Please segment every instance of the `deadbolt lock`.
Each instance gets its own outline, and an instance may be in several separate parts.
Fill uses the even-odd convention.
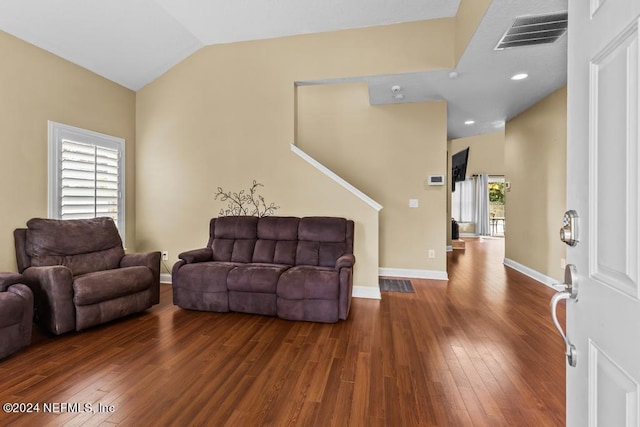
[[[570,246],[575,246],[579,243],[578,234],[578,213],[574,210],[569,210],[564,214],[563,221],[563,225],[560,231],[560,240]]]

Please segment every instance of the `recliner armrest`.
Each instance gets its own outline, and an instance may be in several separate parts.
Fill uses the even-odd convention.
[[[21,283],[22,275],[15,273],[8,273],[2,272],[0,275],[0,291],[6,291],[10,285]]]
[[[346,254],[339,257],[336,262],[335,269],[338,270],[341,268],[345,268],[352,267],[355,263],[355,256],[352,254]]]
[[[194,263],[212,261],[213,259],[213,252],[211,248],[202,248],[179,253],[178,257],[183,260],[187,263]]]
[[[8,287],[7,291],[16,295],[22,298],[25,302],[27,306],[32,308],[33,304],[33,296],[32,292],[28,286],[24,284],[18,283]]]
[[[52,266],[29,267],[23,271],[23,279],[33,291],[36,304],[37,316],[52,333],[59,334],[76,329],[75,307],[73,300],[73,276],[71,270],[64,266],[57,265]]]

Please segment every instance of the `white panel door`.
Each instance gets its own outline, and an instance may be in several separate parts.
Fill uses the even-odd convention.
[[[567,301],[567,337],[576,348],[576,367],[567,366],[567,425],[576,427],[593,426],[640,426],[640,241],[639,120],[639,36],[640,0],[569,0],[568,129],[567,167],[568,191],[568,208],[578,212],[578,245],[568,248],[568,263],[575,265],[578,298]]]

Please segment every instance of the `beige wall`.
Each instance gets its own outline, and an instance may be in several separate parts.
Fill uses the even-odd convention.
[[[470,146],[467,170],[467,177],[478,174],[499,175],[505,175],[505,169],[504,151],[505,147],[505,131],[501,130],[497,132],[468,137],[453,140],[449,141],[448,150],[449,159],[458,152]]]
[[[123,138],[126,140],[126,242],[131,249],[135,242],[135,93],[73,64],[0,31],[0,51],[2,55],[2,65],[0,69],[0,128],[2,132],[0,164],[0,199],[3,207],[0,211],[0,271],[16,271],[13,230],[18,227],[23,227],[29,218],[47,216],[47,121],[50,120]]]
[[[206,240],[208,218],[217,214],[223,204],[212,199],[217,186],[235,190],[247,187],[254,178],[265,184],[262,194],[282,207],[277,214],[306,215],[343,215],[356,219],[357,241],[360,252],[356,273],[357,285],[377,286],[378,230],[394,248],[404,237],[424,239],[400,260],[385,248],[384,267],[444,269],[444,257],[440,255],[444,230],[428,227],[402,231],[379,224],[378,213],[309,166],[288,149],[295,135],[295,81],[429,70],[454,67],[461,34],[461,27],[478,20],[467,18],[479,14],[466,12],[453,18],[207,47],[197,52],[136,94],[114,83],[4,33],[0,33],[3,65],[0,69],[0,119],[5,130],[1,171],[0,195],[17,208],[1,212],[0,228],[5,235],[0,246],[0,269],[15,270],[12,230],[24,224],[29,217],[47,215],[47,119],[125,138],[127,161],[127,245],[130,250],[169,250],[169,268],[180,251],[203,245]],[[440,217],[446,216],[446,197],[436,196],[437,190],[424,188],[427,173],[437,173],[445,161],[428,159],[406,188],[421,201],[421,208],[407,211],[407,193],[388,202],[379,219],[419,216],[419,223],[426,208],[422,202],[434,204],[429,211]],[[440,132],[437,121],[446,121],[442,102],[417,106],[376,107],[371,110],[387,119],[390,129],[424,114],[434,114],[428,125]],[[436,260],[425,261],[422,252],[433,245],[438,254]],[[403,110],[409,112],[406,119],[400,117]],[[417,126],[406,133],[420,132]]]
[[[203,246],[206,242],[208,218],[217,215],[223,204],[214,200],[213,195],[218,186],[231,191],[246,188],[254,178],[264,184],[263,196],[281,206],[278,215],[343,215],[356,220],[356,258],[354,285],[377,287],[378,249],[377,212],[322,175],[291,152],[289,146],[294,140],[294,81],[399,72],[450,67],[453,63],[453,19],[438,20],[215,46],[202,49],[138,92],[136,113],[137,185],[137,242],[140,249],[161,249],[170,251],[170,266],[180,251]],[[424,42],[433,39],[448,41],[431,45]],[[445,212],[443,199],[441,207],[432,207]],[[444,237],[437,237],[444,246]]]
[[[381,204],[383,208],[380,212],[380,264],[382,268],[446,271],[445,217],[446,186],[426,186],[425,182],[429,174],[446,174],[446,102],[418,103],[378,106],[370,106],[367,84],[363,83],[314,86],[298,87],[298,124],[296,142],[299,147],[350,183]],[[408,208],[409,199],[418,199],[419,208]],[[427,259],[429,249],[435,250],[436,259]]]
[[[506,194],[505,207],[508,217],[505,247],[505,257],[554,279],[561,280],[564,275],[560,267],[561,259],[566,257],[565,247],[558,237],[566,204],[566,109],[567,91],[565,87],[550,95],[506,124],[505,143],[506,179],[511,183],[511,188]]]

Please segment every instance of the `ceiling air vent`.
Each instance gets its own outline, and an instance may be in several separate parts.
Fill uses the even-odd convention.
[[[568,12],[557,13],[533,16],[525,16],[516,18],[513,24],[502,37],[494,50],[499,50],[516,47],[553,43],[565,34],[567,30],[568,20]]]

